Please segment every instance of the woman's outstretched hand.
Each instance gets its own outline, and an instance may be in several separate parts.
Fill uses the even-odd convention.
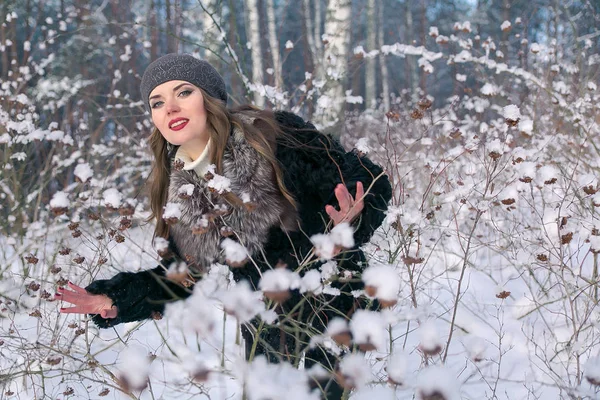
[[[333,221],[334,227],[340,223],[345,222],[351,223],[362,211],[364,207],[364,203],[362,199],[364,195],[364,189],[361,182],[357,182],[356,187],[356,196],[354,199],[344,184],[338,184],[334,191],[339,204],[340,209],[338,212],[332,205],[327,205],[325,209],[327,213]]]
[[[73,304],[74,307],[63,308],[59,309],[61,313],[99,314],[103,318],[108,319],[117,317],[117,308],[112,305],[112,300],[105,295],[95,295],[88,292],[84,289],[70,282],[68,284],[70,290],[60,287],[56,290],[59,292],[55,294],[55,299],[64,301]]]

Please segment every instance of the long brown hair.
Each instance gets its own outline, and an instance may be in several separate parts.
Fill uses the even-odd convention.
[[[222,174],[222,159],[232,127],[237,127],[242,131],[249,144],[272,165],[278,187],[285,199],[292,207],[297,208],[296,201],[284,185],[283,176],[281,169],[275,155],[276,141],[283,134],[272,114],[267,112],[263,112],[251,106],[245,106],[234,111],[227,109],[224,103],[208,95],[204,90],[200,89],[204,99],[204,105],[207,117],[207,123],[211,144],[209,159],[216,165],[217,173]],[[150,136],[149,142],[154,157],[150,187],[150,198],[151,214],[147,221],[157,218],[154,236],[167,238],[169,233],[169,227],[162,218],[164,206],[167,204],[170,172],[170,158],[173,154],[169,152],[167,142],[156,127]],[[233,205],[241,205],[242,201],[234,193],[226,193],[225,198]],[[239,116],[247,115],[255,120],[253,124],[245,124]]]

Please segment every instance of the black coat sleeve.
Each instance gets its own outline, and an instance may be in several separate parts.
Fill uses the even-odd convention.
[[[156,313],[163,313],[166,303],[186,298],[191,294],[190,289],[183,286],[166,278],[165,274],[171,262],[179,262],[179,257],[170,251],[171,256],[163,258],[160,265],[153,269],[137,272],[122,272],[107,280],[95,280],[84,289],[93,294],[102,294],[108,296],[117,308],[117,318],[106,319],[97,314],[92,316],[94,323],[101,328],[107,328],[122,323],[142,320],[150,318]],[[170,250],[174,245],[170,239]]]
[[[344,183],[351,194],[355,197],[357,181],[362,183],[366,193],[364,200],[364,210],[354,222],[355,232],[354,237],[357,247],[369,241],[375,231],[383,222],[392,191],[388,177],[383,173],[383,169],[364,156],[359,155],[357,151],[347,152],[336,139],[318,132],[312,124],[293,114],[286,112],[276,112],[275,117],[286,134],[278,144],[277,156],[282,166],[286,186],[294,195],[300,204],[303,229],[309,234],[321,233],[329,218],[325,211],[325,205],[339,206],[334,191],[337,184]]]

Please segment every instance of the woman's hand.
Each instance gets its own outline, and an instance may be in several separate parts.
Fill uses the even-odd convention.
[[[76,306],[73,307],[59,309],[61,313],[99,314],[102,318],[109,319],[117,317],[117,307],[112,305],[112,300],[105,295],[95,295],[88,292],[84,289],[70,282],[67,284],[71,290],[60,287],[56,290],[59,292],[55,294],[55,299],[65,301]]]
[[[334,227],[340,223],[345,222],[351,223],[362,211],[364,207],[364,203],[362,199],[364,195],[364,189],[361,182],[357,182],[356,187],[356,196],[354,199],[344,184],[338,184],[334,191],[340,207],[339,212],[332,205],[327,205],[325,209],[327,213],[333,221]]]

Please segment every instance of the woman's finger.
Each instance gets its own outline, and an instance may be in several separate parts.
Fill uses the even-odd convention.
[[[102,318],[108,319],[115,318],[116,318],[117,314],[117,308],[113,306],[109,309],[106,309],[102,310],[100,314]]]
[[[352,203],[351,204],[352,199],[345,185],[341,184],[336,187],[335,192],[340,208],[340,212],[347,213],[350,208]]]
[[[72,313],[85,314],[90,313],[94,313],[94,310],[90,308],[92,307],[86,306],[88,307],[78,306],[73,306],[75,307],[60,308],[60,313],[66,313],[64,314]]]
[[[79,293],[68,291],[70,292],[65,292],[58,294],[57,299],[65,301],[69,303],[78,305],[88,304],[94,299],[89,295],[79,294]]]
[[[74,291],[78,293],[84,294],[88,294],[88,293],[84,288],[80,287],[69,281],[68,284],[69,287]]]
[[[356,185],[356,195],[355,200],[358,201],[360,200],[362,203],[362,199],[364,195],[364,188],[362,182],[358,181]]]

